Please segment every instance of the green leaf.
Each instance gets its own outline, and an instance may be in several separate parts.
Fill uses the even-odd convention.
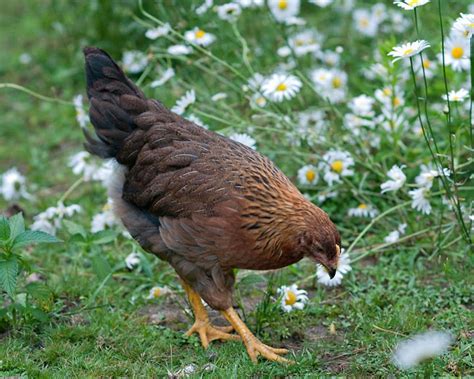
[[[10,237],[10,228],[8,220],[3,216],[0,216],[0,241],[7,241]]]
[[[13,297],[15,291],[17,279],[18,269],[18,265],[17,258],[13,255],[7,260],[0,260],[0,286],[7,292],[10,297]]]
[[[20,234],[14,239],[13,244],[13,248],[23,247],[35,243],[53,243],[60,242],[56,237],[44,232],[40,231],[34,231],[28,230]]]
[[[13,239],[20,234],[25,231],[25,227],[24,223],[23,214],[21,213],[17,213],[9,218],[10,230],[10,239],[14,240]]]
[[[26,290],[29,296],[38,301],[47,301],[51,299],[52,293],[51,289],[44,284],[42,283],[35,282],[27,285]]]
[[[92,267],[97,276],[98,276],[99,280],[104,280],[112,271],[112,269],[109,263],[106,258],[102,255],[99,255],[99,254],[92,257]]]
[[[68,220],[63,220],[63,223],[68,233],[72,235],[80,235],[85,239],[87,236],[87,232],[83,226]]]
[[[93,238],[93,242],[96,244],[105,244],[113,241],[117,238],[117,234],[115,231],[111,230],[105,230],[94,234]]]

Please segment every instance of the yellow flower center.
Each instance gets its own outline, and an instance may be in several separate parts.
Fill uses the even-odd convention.
[[[362,203],[357,207],[360,209],[367,209],[368,206],[364,203]]]
[[[304,41],[301,39],[296,39],[295,41],[295,45],[298,46],[302,46],[304,45]]]
[[[153,298],[157,298],[161,295],[161,291],[162,292],[160,288],[154,288],[152,294]]]
[[[400,99],[398,97],[394,97],[393,100],[393,104],[395,107],[400,105],[401,103]]]
[[[342,80],[340,78],[337,77],[333,78],[332,83],[332,84],[334,88],[340,88],[342,84]]]
[[[411,6],[415,6],[418,5],[419,1],[420,0],[408,0],[407,3],[407,5]]]
[[[257,105],[262,106],[264,106],[266,103],[266,99],[263,97],[257,97],[255,101]]]
[[[336,172],[340,174],[343,170],[344,166],[342,161],[341,160],[337,160],[331,163],[331,169]]]
[[[423,62],[423,67],[426,69],[430,68],[431,64],[431,63],[428,59],[424,59]]]
[[[310,169],[311,170],[307,170],[306,175],[305,173],[306,179],[310,182],[311,182],[315,179],[316,175],[314,171]]]
[[[361,19],[360,22],[359,21],[361,27],[364,28],[368,26],[369,24],[369,20],[364,18],[365,19]]]
[[[195,36],[197,39],[201,39],[202,38],[205,36],[206,32],[200,29],[199,29],[195,31]]]
[[[103,207],[103,211],[107,211],[111,209],[111,205],[108,203],[106,203]]]
[[[383,89],[383,94],[386,96],[391,96],[392,92],[390,88],[387,87]]]
[[[280,0],[278,3],[278,8],[282,10],[286,9],[288,6],[288,1],[286,0]]]
[[[414,50],[411,48],[406,48],[408,49],[404,50],[403,55],[406,55],[404,56],[411,54]]]
[[[296,303],[297,302],[297,298],[296,294],[292,291],[287,291],[285,302],[286,305],[292,305]]]
[[[285,91],[287,89],[287,85],[284,83],[280,83],[276,88],[277,91]]]
[[[454,47],[451,52],[452,57],[455,59],[461,59],[463,57],[464,53],[464,51],[462,47]]]

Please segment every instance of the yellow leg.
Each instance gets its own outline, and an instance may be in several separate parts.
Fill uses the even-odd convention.
[[[229,334],[234,328],[230,326],[225,327],[213,326],[210,321],[206,310],[202,302],[200,297],[187,283],[183,282],[182,284],[187,294],[195,315],[195,322],[191,328],[185,333],[188,337],[194,333],[198,333],[200,337],[203,347],[207,348],[210,342],[217,339],[224,340],[238,340],[241,338],[237,335]]]
[[[284,354],[288,353],[288,349],[274,348],[264,344],[255,337],[241,319],[233,308],[230,308],[222,312],[223,315],[240,335],[246,347],[248,354],[253,362],[257,363],[257,356],[261,355],[269,360],[284,363],[294,363],[294,362],[279,356],[278,354]]]

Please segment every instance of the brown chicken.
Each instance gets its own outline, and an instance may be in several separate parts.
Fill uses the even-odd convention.
[[[208,346],[209,341],[242,339],[253,362],[259,354],[272,361],[289,362],[279,354],[287,353],[286,349],[273,348],[262,343],[252,334],[233,308],[232,296],[234,280],[233,269],[269,270],[284,267],[307,257],[325,266],[332,278],[335,274],[340,253],[340,235],[326,213],[304,198],[287,177],[268,159],[249,147],[198,126],[167,109],[157,100],[148,99],[126,76],[108,54],[97,48],[85,48],[85,53],[88,96],[90,100],[90,116],[98,140],[86,133],[88,151],[103,158],[114,158],[118,163],[109,193],[114,202],[114,210],[133,237],[147,251],[168,262],[180,277],[195,315],[195,323],[186,334],[198,333],[204,347]],[[232,326],[225,327],[211,325],[201,299],[214,309],[219,310]],[[230,334],[233,329],[239,334]]]

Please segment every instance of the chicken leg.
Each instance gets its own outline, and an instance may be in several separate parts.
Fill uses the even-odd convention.
[[[288,353],[288,349],[278,348],[274,348],[264,344],[255,337],[240,318],[235,310],[232,307],[224,311],[221,311],[223,315],[240,335],[246,348],[251,360],[255,363],[257,362],[257,356],[261,355],[269,360],[284,363],[295,363],[278,355]]]
[[[195,316],[195,321],[193,325],[184,335],[190,336],[194,333],[198,333],[200,337],[202,346],[207,349],[210,342],[217,339],[224,340],[240,340],[240,336],[228,333],[234,329],[234,326],[221,327],[212,325],[207,312],[198,293],[193,290],[192,287],[183,281],[182,283],[183,287],[186,292]]]

